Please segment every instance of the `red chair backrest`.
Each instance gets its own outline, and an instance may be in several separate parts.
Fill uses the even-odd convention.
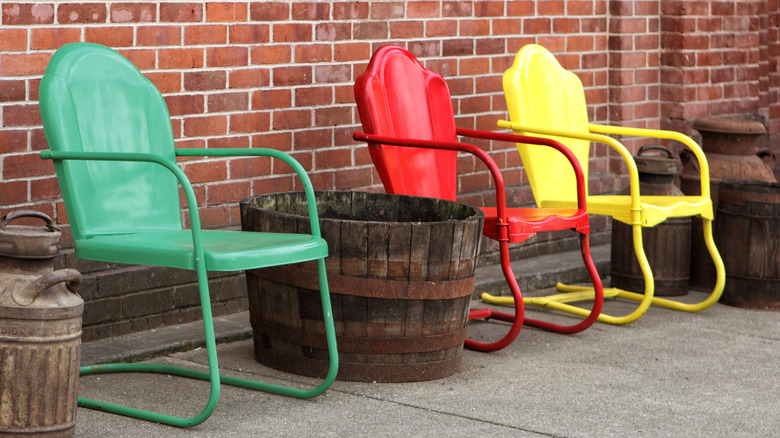
[[[402,138],[425,140],[457,141],[455,121],[449,90],[445,81],[440,75],[425,69],[411,53],[397,46],[384,46],[375,52],[365,72],[357,78],[354,91],[364,133]],[[405,147],[379,144],[369,144],[370,155],[388,193],[432,197],[456,201],[456,172],[457,152],[451,151]]]

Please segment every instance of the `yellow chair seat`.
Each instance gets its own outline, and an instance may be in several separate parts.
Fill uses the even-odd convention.
[[[644,227],[651,227],[659,224],[668,218],[698,216],[708,219],[713,219],[712,199],[699,196],[640,196],[641,213],[640,217],[641,221],[640,225]],[[587,201],[587,209],[590,214],[611,216],[615,219],[628,224],[632,224],[631,205],[631,197],[627,195],[601,195],[597,196],[588,196]],[[561,208],[575,208],[577,203],[570,201],[548,200],[542,203],[544,207]]]

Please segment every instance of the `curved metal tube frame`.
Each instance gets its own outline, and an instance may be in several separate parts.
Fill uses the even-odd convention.
[[[63,160],[130,161],[156,163],[166,168],[175,175],[182,187],[190,215],[195,265],[202,308],[208,367],[208,372],[169,365],[140,363],[124,363],[84,366],[80,368],[80,375],[130,372],[167,374],[210,381],[210,396],[200,413],[190,418],[185,418],[79,397],[79,406],[179,427],[192,427],[205,421],[215,409],[220,395],[220,382],[233,386],[301,398],[312,398],[325,392],[335,379],[338,371],[338,358],[334,325],[325,268],[324,259],[317,259],[321,301],[323,308],[330,366],[327,376],[320,385],[310,389],[293,388],[219,374],[216,345],[202,238],[200,221],[195,194],[187,177],[177,165],[152,154],[131,153],[42,151],[40,155],[42,159]],[[320,231],[313,189],[309,178],[302,167],[296,160],[280,151],[269,149],[245,149],[228,148],[224,149],[176,149],[176,156],[267,156],[279,159],[290,165],[302,181],[307,199],[312,235],[319,237]]]
[[[561,333],[574,333],[584,330],[594,323],[601,311],[602,299],[602,287],[600,278],[590,255],[587,234],[580,233],[583,259],[592,278],[596,297],[592,310],[585,315],[585,319],[574,325],[566,326],[525,318],[522,293],[510,266],[508,224],[504,183],[499,168],[485,151],[468,143],[397,138],[363,133],[359,132],[352,135],[355,140],[371,143],[460,151],[469,153],[475,156],[485,164],[490,172],[496,186],[497,230],[500,258],[503,273],[510,288],[515,309],[515,315],[488,309],[472,309],[469,314],[469,320],[490,318],[512,323],[510,330],[505,336],[495,342],[483,343],[466,338],[465,343],[466,348],[487,352],[499,350],[511,344],[520,332],[523,324]],[[566,156],[573,166],[578,179],[579,209],[586,210],[584,176],[574,154],[559,142],[551,139],[457,128],[457,134],[468,137],[511,142],[521,142],[554,148]]]

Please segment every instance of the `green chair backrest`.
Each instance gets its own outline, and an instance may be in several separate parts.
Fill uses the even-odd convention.
[[[523,47],[517,55],[513,64],[503,75],[503,85],[510,121],[531,127],[548,128],[583,133],[589,133],[586,102],[582,83],[576,75],[564,69],[550,52],[538,45],[530,44]],[[575,174],[564,156],[549,148],[518,144],[518,149],[527,173],[537,204],[543,207],[546,200],[562,200],[577,201]],[[590,141],[558,137],[551,137],[565,145],[576,155],[586,177],[586,193],[587,189],[588,162]]]
[[[86,43],[71,43],[60,48],[50,60],[40,86],[40,110],[48,143],[51,151],[138,153],[153,154],[168,162],[176,163],[172,128],[166,104],[157,88],[130,62],[118,53],[101,45]],[[159,230],[182,229],[178,183],[175,176],[163,166],[151,163],[67,160],[55,162],[55,168],[73,233],[76,240],[103,234],[119,234]]]

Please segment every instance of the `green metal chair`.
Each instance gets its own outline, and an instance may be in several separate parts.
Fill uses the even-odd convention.
[[[195,426],[206,420],[215,409],[219,396],[221,383],[294,397],[309,398],[323,393],[335,379],[338,367],[335,333],[324,260],[328,253],[327,244],[321,237],[314,195],[310,180],[299,163],[284,153],[269,149],[175,149],[170,117],[160,92],[125,58],[107,47],[86,43],[73,43],[61,47],[50,60],[40,86],[40,106],[43,124],[50,149],[41,153],[41,158],[53,160],[74,237],[76,255],[81,258],[107,262],[161,266],[193,270],[197,273],[208,360],[208,372],[161,364],[110,364],[81,367],[81,375],[117,372],[161,373],[210,381],[210,393],[203,411],[189,419],[79,397],[80,406],[181,427]],[[304,262],[317,261],[325,331],[330,359],[329,371],[321,385],[308,390],[219,375],[208,283],[207,271],[236,271]],[[193,188],[175,159],[180,156],[240,156],[266,156],[281,160],[290,165],[302,180],[308,203],[311,234],[295,234],[202,230]],[[179,184],[183,190],[190,219],[190,229],[183,229],[180,208]]]

